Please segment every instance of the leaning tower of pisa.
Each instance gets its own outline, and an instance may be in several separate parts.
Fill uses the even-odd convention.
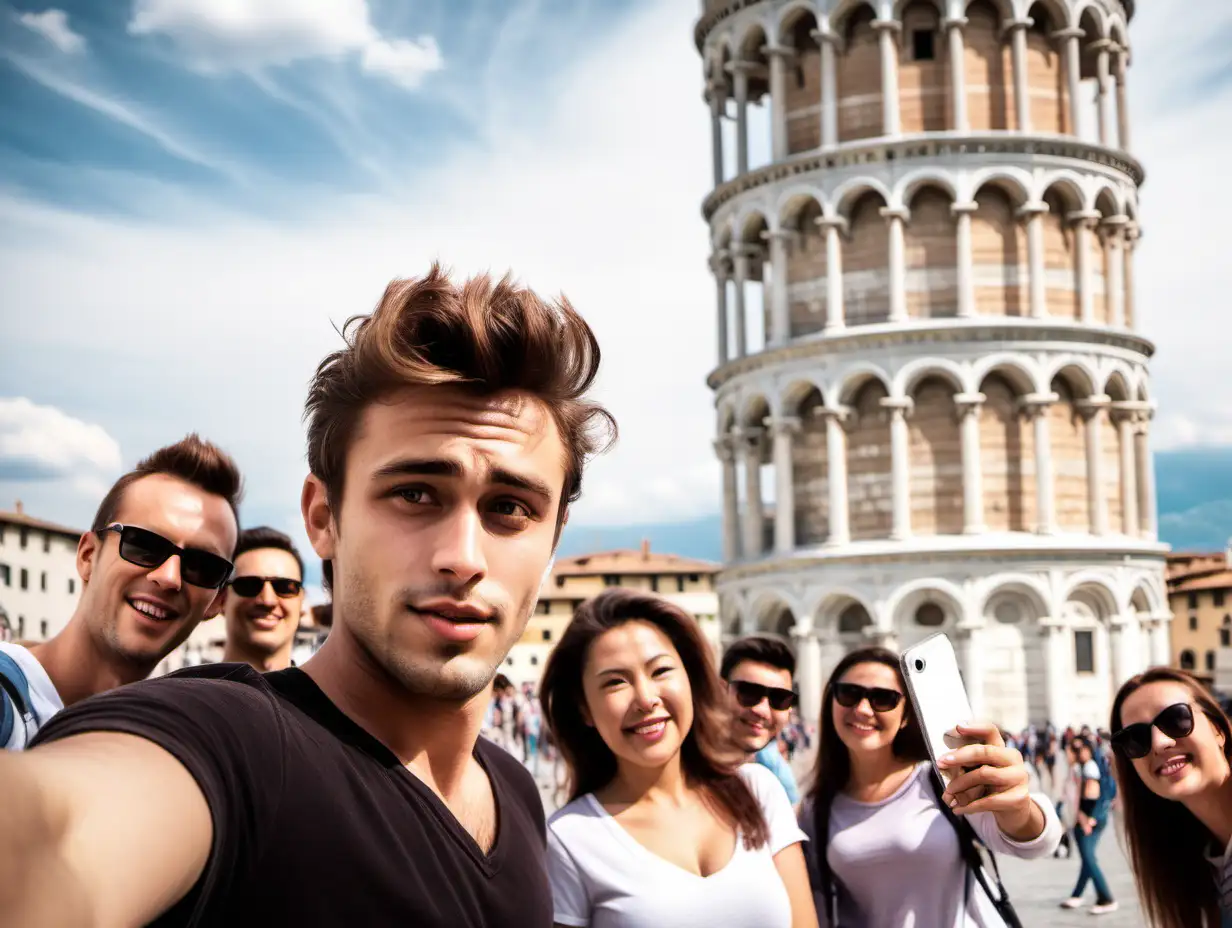
[[[714,189],[704,202],[717,295],[716,450],[722,463],[724,559],[720,590],[726,635],[773,629],[796,640],[803,711],[816,713],[825,676],[843,652],[870,642],[901,648],[939,629],[954,639],[975,710],[1011,729],[1048,720],[1105,724],[1117,683],[1146,665],[1168,661],[1168,620],[1148,433],[1153,411],[1147,365],[1154,347],[1139,330],[1132,285],[1142,166],[1132,157],[1126,91],[1132,0],[705,0],[695,30],[712,122]]]

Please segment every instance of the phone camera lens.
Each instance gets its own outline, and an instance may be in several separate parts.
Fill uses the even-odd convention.
[[[922,672],[925,667],[925,661],[921,658],[916,658],[914,661],[914,667],[917,672]]]

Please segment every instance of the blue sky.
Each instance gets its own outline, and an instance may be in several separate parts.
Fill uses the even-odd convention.
[[[305,469],[300,411],[311,369],[338,341],[333,326],[372,307],[390,277],[418,274],[437,256],[462,273],[510,268],[538,290],[566,293],[594,324],[606,354],[598,392],[622,421],[621,443],[595,467],[572,523],[579,526],[693,519],[717,511],[718,471],[711,449],[713,403],[703,381],[714,360],[713,284],[706,270],[707,234],[698,209],[710,183],[709,124],[691,29],[699,6],[694,0],[87,0],[73,3],[0,0],[0,441],[0,509],[21,497],[29,512],[84,525],[109,480],[153,448],[195,429],[232,450],[249,477],[245,517],[298,532],[297,497]],[[1157,446],[1232,445],[1232,412],[1224,385],[1232,328],[1226,317],[1232,187],[1226,183],[1226,153],[1232,146],[1232,3],[1192,0],[1181,19],[1170,4],[1142,3],[1131,28],[1130,90],[1135,154],[1146,164],[1137,286],[1146,331],[1156,344]]]

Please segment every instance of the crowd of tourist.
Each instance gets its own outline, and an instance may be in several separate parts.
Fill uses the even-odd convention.
[[[795,660],[788,644],[768,634],[738,639],[716,660],[692,617],[654,594],[613,588],[580,605],[548,660],[536,694],[498,674],[525,629],[589,459],[615,434],[613,417],[589,397],[601,356],[593,331],[564,298],[550,303],[507,279],[455,282],[436,266],[424,278],[392,282],[373,314],[352,319],[313,377],[306,402],[309,472],[300,494],[305,528],[333,599],[331,634],[302,666],[290,659],[303,593],[303,560],[284,535],[240,526],[240,468],[221,449],[195,435],[150,455],[109,490],[78,547],[79,603],[63,631],[45,644],[0,643],[0,925],[212,926],[335,925],[813,928],[1014,928],[1021,923],[987,853],[1039,860],[1071,842],[1083,862],[1068,908],[1094,884],[1093,915],[1116,909],[1094,852],[1117,802],[1144,911],[1153,928],[1226,926],[1232,903],[1232,723],[1191,674],[1156,667],[1122,684],[1105,731],[1029,729],[1012,738],[984,720],[957,726],[961,746],[931,760],[894,652],[865,647],[844,656],[823,686],[820,718],[799,720]],[[226,660],[146,679],[201,621],[223,613],[228,627]],[[556,800],[549,819],[539,788],[547,766]],[[791,760],[807,750],[812,766],[798,781]]]

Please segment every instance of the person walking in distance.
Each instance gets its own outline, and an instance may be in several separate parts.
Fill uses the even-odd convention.
[[[726,701],[705,640],[692,616],[657,596],[614,588],[581,605],[549,658],[540,687],[546,716],[569,768],[570,800],[549,822],[549,866],[557,925],[602,928],[650,928],[721,925],[725,928],[815,928],[817,923],[800,845],[803,837],[783,790],[769,771],[746,760],[731,742]]]
[[[1125,682],[1114,700],[1110,728],[1129,855],[1147,918],[1152,928],[1232,927],[1232,722],[1202,683],[1188,673],[1158,666]]]
[[[797,701],[793,679],[796,660],[786,643],[767,635],[752,635],[734,641],[723,654],[719,674],[727,684],[731,710],[733,739],[749,761],[756,761],[769,769],[782,784],[793,807],[799,802],[799,792],[794,775],[777,742]]]
[[[809,838],[807,857],[816,905],[823,926],[875,926],[879,928],[990,928],[1005,923],[968,865],[972,831],[989,850],[1024,858],[1048,857],[1055,849],[1062,831],[1051,802],[1028,791],[1029,775],[1021,753],[1005,747],[997,726],[983,723],[960,727],[957,733],[970,743],[939,760],[958,773],[944,790],[932,767],[922,733],[907,703],[897,655],[884,648],[854,650],[839,662],[823,691],[817,764],[798,817]]]
[[[344,345],[318,366],[306,401],[309,473],[300,498],[307,534],[317,555],[329,561],[333,622],[330,636],[303,667],[262,674],[243,664],[211,664],[113,691],[64,711],[40,732],[32,751],[0,757],[0,925],[268,926],[272,924],[547,928],[552,920],[543,807],[534,781],[519,762],[478,736],[493,679],[526,626],[570,505],[580,494],[584,462],[615,423],[585,396],[598,372],[599,347],[590,328],[565,300],[549,304],[521,286],[480,276],[457,285],[435,265],[424,278],[392,282],[372,315],[352,318],[343,329]],[[303,879],[320,870],[322,849],[328,849],[329,879]]]
[[[275,529],[263,526],[242,531],[236,551],[234,575],[225,588],[223,611],[226,623],[226,639],[223,662],[245,662],[262,673],[292,666],[292,654],[304,604],[303,561],[289,537]]]
[[[195,434],[151,454],[115,482],[104,497],[88,530],[79,539],[76,564],[82,587],[76,609],[66,626],[49,641],[27,647],[0,642],[0,746],[14,751],[26,748],[41,726],[62,708],[122,685],[145,679],[166,656],[181,644],[202,620],[216,615],[222,600],[221,588],[230,575],[238,531],[237,507],[242,493],[242,478],[233,460],[218,448]]]
[[[1073,831],[1073,840],[1081,860],[1079,876],[1071,896],[1061,903],[1062,908],[1077,908],[1083,904],[1082,896],[1089,881],[1094,885],[1096,901],[1090,912],[1095,915],[1110,913],[1117,910],[1118,904],[1113,897],[1097,858],[1097,844],[1107,825],[1111,802],[1111,782],[1098,758],[1095,745],[1082,734],[1071,739],[1069,753],[1077,800],[1076,822]]]

